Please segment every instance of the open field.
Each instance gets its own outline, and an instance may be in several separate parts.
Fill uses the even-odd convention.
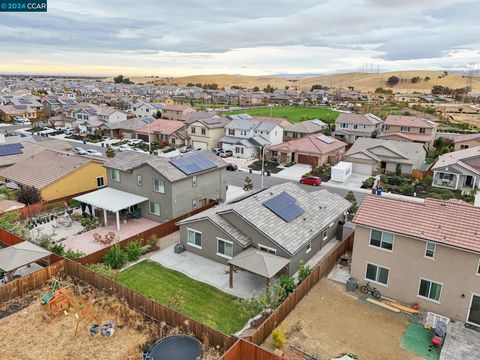
[[[292,345],[302,349],[308,353],[320,355],[323,359],[330,359],[344,353],[353,353],[361,359],[378,360],[416,360],[421,358],[400,348],[400,343],[408,323],[406,319],[375,306],[361,301],[354,295],[345,292],[345,285],[336,283],[323,278],[296,307],[289,315],[280,326],[286,331],[287,339],[287,345]],[[272,350],[274,345],[270,336],[262,346]]]
[[[303,120],[315,119],[319,119],[329,123],[334,122],[340,113],[327,107],[309,107],[287,106],[279,106],[273,107],[241,110],[229,112],[226,112],[227,115],[245,113],[255,116],[270,116],[278,118],[286,118],[293,122],[299,122]]]
[[[41,297],[47,291],[47,287],[31,293],[24,297],[3,305],[1,309],[0,331],[2,335],[0,339],[0,359],[37,360],[35,359],[50,360],[67,359],[88,360],[93,359],[100,360],[125,359],[129,358],[137,360],[141,359],[141,347],[152,338],[152,329],[149,323],[145,323],[143,315],[123,304],[117,299],[106,295],[87,286],[78,286],[68,284],[73,306],[66,315],[63,311],[55,318],[48,321],[44,319],[46,312],[45,306],[40,304]],[[106,337],[99,334],[91,336],[89,332],[90,326],[95,323],[102,325],[105,321],[111,319],[117,322],[117,329],[112,337]],[[97,317],[97,321],[92,318],[86,319],[80,323],[77,336],[74,337],[77,321],[75,315],[87,306]]]
[[[209,285],[194,280],[178,272],[163,267],[153,262],[143,261],[119,273],[117,281],[130,288],[162,304],[179,311],[185,315],[210,326],[227,334],[233,333],[241,329],[250,317],[238,302],[236,298],[221,291]]]
[[[378,87],[387,87],[386,82],[389,77],[394,75],[403,80],[397,85],[392,88],[395,92],[411,92],[415,91],[429,93],[431,89],[434,85],[440,85],[452,88],[461,88],[467,86],[467,79],[458,74],[451,73],[441,78],[443,71],[408,70],[410,71],[402,71],[378,73],[347,73],[322,76],[291,78],[287,78],[267,76],[247,76],[220,74],[204,75],[197,75],[182,77],[159,78],[155,77],[131,77],[130,79],[136,83],[146,83],[169,84],[185,85],[189,83],[215,83],[222,87],[228,88],[234,85],[250,88],[257,86],[262,89],[269,84],[276,88],[283,88],[286,86],[294,87],[300,90],[310,89],[312,85],[319,84],[335,88],[345,88],[352,86],[357,89],[368,91],[373,91]],[[472,87],[474,92],[480,91],[480,77],[473,77]],[[410,79],[417,76],[423,79],[416,83],[411,83]],[[431,79],[427,81],[422,80],[427,76]],[[112,82],[112,78],[104,80]]]

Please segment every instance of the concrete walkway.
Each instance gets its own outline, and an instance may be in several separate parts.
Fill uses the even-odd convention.
[[[466,328],[464,323],[460,322],[451,322],[448,324],[447,335],[440,356],[439,360],[478,360],[480,357],[480,332]]]

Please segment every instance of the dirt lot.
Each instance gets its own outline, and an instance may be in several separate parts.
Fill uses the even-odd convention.
[[[343,285],[323,278],[297,306],[281,325],[286,332],[288,345],[296,346],[311,354],[317,354],[326,359],[330,359],[344,353],[352,353],[358,356],[360,360],[415,360],[420,358],[400,348],[399,345],[408,322],[406,319],[373,305],[360,300],[357,296],[346,293]],[[272,350],[274,346],[270,337],[263,345]]]
[[[19,359],[23,360],[38,359],[52,360],[65,359],[103,359],[107,360],[120,359],[141,359],[141,346],[151,339],[151,328],[139,313],[122,304],[115,298],[107,296],[88,287],[78,287],[71,285],[69,289],[73,305],[66,315],[63,311],[56,317],[47,321],[45,317],[46,311],[45,306],[40,304],[40,298],[49,288],[42,289],[12,303],[6,304],[0,311],[3,316],[0,320],[0,359]],[[98,334],[94,337],[89,334],[90,326],[94,323],[102,324],[109,319],[115,320],[118,326],[113,336],[109,338]],[[81,309],[88,305],[92,312],[98,317],[98,321],[91,318],[80,323],[77,336],[74,337],[77,322],[75,314],[80,314]]]

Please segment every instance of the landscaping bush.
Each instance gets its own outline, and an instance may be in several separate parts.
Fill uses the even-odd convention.
[[[17,191],[16,196],[18,201],[26,205],[36,204],[37,203],[43,200],[39,190],[35,188],[31,187],[26,187],[28,188],[24,188]]]
[[[412,196],[414,192],[414,186],[413,184],[404,182],[400,187],[400,190],[401,194],[408,196]]]
[[[112,158],[116,156],[116,152],[112,147],[108,147],[106,150],[105,154],[108,158]]]
[[[79,222],[83,219],[83,216],[79,213],[73,213],[71,216],[72,220],[76,221],[80,221]]]
[[[321,178],[321,180],[325,182],[330,180],[331,176],[331,166],[327,164],[328,165],[325,165],[313,168],[312,171],[307,175],[312,175],[317,176]]]
[[[285,332],[280,326],[279,328],[272,331],[272,338],[274,347],[277,349],[283,348],[286,345],[287,341]]]
[[[371,178],[368,178],[364,181],[363,182],[361,188],[370,189],[372,188],[375,182],[375,178],[373,177],[369,177]]]
[[[50,247],[50,251],[58,255],[63,256],[65,252],[64,245],[60,243],[56,243],[58,244],[55,244]]]
[[[258,314],[267,309],[275,310],[281,303],[285,297],[285,290],[278,284],[271,286],[267,286],[263,291],[252,297],[241,301],[241,305],[242,305],[246,312],[253,316]]]
[[[8,231],[9,231],[14,228],[17,223],[19,222],[20,216],[20,212],[18,211],[12,211],[6,213],[2,216],[0,218],[0,228],[4,229]]]
[[[294,291],[296,286],[293,278],[287,275],[282,275],[281,277],[280,275],[279,282],[280,286],[283,288],[284,292],[284,296],[285,298],[289,296],[288,295]]]
[[[103,263],[98,263],[100,264],[87,264],[86,267],[91,270],[101,275],[111,279],[116,280],[118,273],[118,272],[113,269],[109,266]]]
[[[68,203],[68,207],[71,208],[76,208],[80,206],[80,202],[77,200],[71,199]]]
[[[128,259],[128,261],[135,261],[139,259],[141,255],[142,251],[142,242],[138,240],[137,240],[130,242],[125,246],[123,250],[126,254]]]
[[[87,217],[82,217],[81,221],[80,219],[81,224],[84,228],[84,232],[96,229],[98,226],[98,222],[97,224],[96,220],[93,220]]]
[[[352,220],[355,214],[358,209],[358,205],[354,194],[352,191],[349,191],[345,197],[345,199],[349,201],[352,205],[349,209],[348,211],[347,218],[348,220]]]
[[[128,259],[127,254],[120,248],[118,244],[114,244],[111,248],[103,258],[103,262],[108,266],[109,266],[114,269],[118,269],[122,267],[127,263]]]
[[[77,251],[70,249],[69,249],[65,251],[63,256],[67,258],[72,260],[80,258],[86,255],[85,254],[85,253]]]
[[[299,262],[298,280],[298,284],[300,284],[302,282],[311,274],[312,270],[310,267],[310,266],[304,264],[303,260]]]

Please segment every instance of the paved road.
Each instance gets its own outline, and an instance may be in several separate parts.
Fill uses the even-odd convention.
[[[248,176],[252,179],[255,190],[261,188],[261,176],[256,174],[249,174],[244,172],[236,171],[234,172],[227,172],[227,183],[232,186],[243,187],[244,183],[245,177]],[[309,192],[314,191],[321,189],[326,189],[331,192],[335,193],[343,197],[345,197],[348,192],[348,190],[338,188],[328,187],[323,186],[317,187],[308,185],[298,184],[298,185],[304,189]],[[282,178],[264,176],[264,187],[268,187],[290,181],[292,180],[280,179]],[[356,199],[360,202],[365,196],[365,192],[354,191]]]
[[[34,139],[38,141],[48,141],[52,139],[61,140],[62,140],[70,144],[73,148],[76,147],[81,147],[86,150],[91,149],[98,151],[104,154],[106,150],[106,147],[103,147],[99,144],[94,144],[90,143],[84,144],[82,142],[74,141],[67,139],[51,137],[47,137],[49,138],[33,135]]]

